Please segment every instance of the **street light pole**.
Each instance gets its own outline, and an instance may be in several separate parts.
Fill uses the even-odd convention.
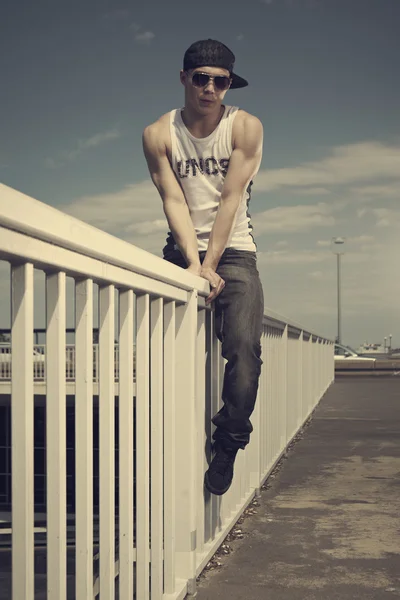
[[[337,343],[341,344],[342,340],[341,307],[341,256],[344,254],[343,249],[345,242],[345,238],[338,237],[336,238],[332,238],[332,251],[337,257],[337,321]]]

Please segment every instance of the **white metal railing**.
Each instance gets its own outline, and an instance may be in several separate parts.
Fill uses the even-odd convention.
[[[38,383],[46,381],[46,344],[33,344],[33,380]],[[0,382],[11,382],[11,371],[12,359],[11,343],[0,343]],[[65,350],[65,372],[66,382],[70,383],[75,381],[76,367],[76,357],[75,344],[67,344]],[[99,373],[99,348],[98,344],[93,344],[93,381],[98,383]],[[119,379],[119,344],[114,344],[114,379],[117,383]],[[132,372],[134,382],[136,377],[135,368],[135,363],[136,355],[134,344],[133,353],[133,359]]]
[[[73,598],[83,600],[101,595],[101,599],[178,600],[194,592],[196,576],[200,573],[330,385],[334,377],[333,343],[266,309],[261,343],[263,361],[250,445],[238,454],[232,487],[222,498],[204,494],[203,481],[212,429],[211,417],[220,407],[224,365],[219,341],[214,333],[213,308],[204,304],[210,288],[205,280],[9,188],[0,185],[0,258],[11,263],[11,316],[12,338],[11,373],[12,453],[12,600],[34,600],[33,408],[34,404],[33,355],[33,268],[46,272],[46,319],[47,583],[47,600],[67,600],[66,543],[66,374],[66,276],[74,278],[75,326],[75,543],[76,557]],[[98,404],[99,416],[99,576],[94,576],[93,559],[93,339],[93,285],[99,288]],[[118,462],[115,453],[115,339],[119,340],[118,387]],[[136,346],[136,386],[132,376],[134,342]],[[116,474],[119,482],[119,503],[115,503]],[[115,323],[116,296],[119,319]],[[118,575],[118,594],[114,589]]]

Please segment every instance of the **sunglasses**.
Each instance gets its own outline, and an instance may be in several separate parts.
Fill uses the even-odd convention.
[[[228,90],[231,84],[231,80],[229,77],[220,75],[214,76],[210,75],[206,73],[199,72],[195,72],[191,78],[192,85],[197,88],[203,88],[212,80],[216,89],[219,91],[224,91]]]

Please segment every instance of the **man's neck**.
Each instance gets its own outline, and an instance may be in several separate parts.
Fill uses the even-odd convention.
[[[185,106],[181,114],[185,125],[190,132],[194,137],[203,138],[208,137],[218,126],[224,113],[225,106],[221,105],[216,111],[207,115],[201,115],[194,111],[189,106]]]

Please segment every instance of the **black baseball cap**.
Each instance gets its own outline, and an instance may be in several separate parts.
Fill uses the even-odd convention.
[[[233,68],[235,61],[235,56],[229,48],[219,41],[209,39],[198,41],[192,44],[186,51],[184,56],[183,67],[184,71],[196,68],[206,66],[223,68],[229,71],[232,79],[230,89],[234,89],[246,87],[249,83],[244,79],[233,72]]]

